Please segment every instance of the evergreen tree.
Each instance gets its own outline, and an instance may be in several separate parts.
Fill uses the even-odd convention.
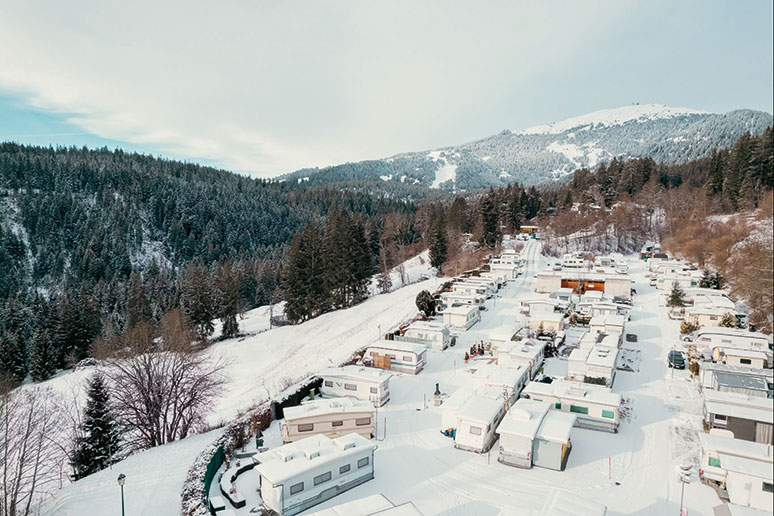
[[[106,468],[119,461],[120,441],[117,422],[110,405],[110,398],[106,383],[101,373],[97,372],[89,380],[86,406],[84,411],[81,429],[82,434],[76,443],[76,448],[72,461],[72,466],[76,477],[80,478]]]
[[[27,368],[26,351],[23,343],[17,334],[4,331],[0,336],[0,372],[4,373],[10,377],[16,382],[20,383],[27,377]]]
[[[222,338],[229,338],[239,335],[239,328],[237,317],[239,310],[239,283],[237,274],[232,267],[231,262],[226,262],[219,272],[218,277],[218,284],[220,311],[219,315],[222,323]]]
[[[283,276],[283,294],[286,302],[285,311],[287,318],[294,323],[306,320],[328,310],[330,305],[324,279],[323,253],[322,249],[323,245],[319,227],[314,223],[310,223],[304,230],[293,237],[288,250]]]
[[[719,327],[735,328],[738,326],[737,319],[735,315],[727,311],[722,317],[718,324]]]
[[[129,280],[129,285],[127,305],[127,314],[126,319],[128,327],[133,327],[141,323],[147,322],[151,320],[150,308],[143,284],[141,275],[136,271],[131,273]]]
[[[700,279],[699,286],[701,288],[712,288],[712,273],[708,270],[705,269],[702,274],[702,278]]]
[[[442,274],[442,266],[448,256],[448,245],[446,227],[444,219],[440,216],[436,216],[432,222],[429,243],[429,254],[431,266],[437,269],[439,277]]]
[[[418,309],[425,314],[426,317],[429,317],[435,314],[435,308],[436,306],[435,301],[429,291],[423,289],[417,296],[415,302]]]
[[[218,314],[217,300],[209,272],[202,266],[192,263],[186,269],[184,275],[181,300],[183,311],[195,329],[200,339],[204,340],[212,334],[214,330],[213,322]]]
[[[33,345],[29,368],[33,381],[44,381],[50,378],[55,373],[57,364],[57,357],[55,343],[50,331],[48,328],[42,327],[36,333],[33,340]]]
[[[671,307],[685,307],[685,295],[683,291],[679,285],[677,281],[674,281],[668,300],[668,305]]]
[[[497,246],[501,239],[501,234],[499,224],[499,220],[496,206],[494,202],[494,192],[490,190],[489,194],[483,197],[479,210],[479,214],[482,232],[479,242],[481,246],[486,246],[492,249]]]

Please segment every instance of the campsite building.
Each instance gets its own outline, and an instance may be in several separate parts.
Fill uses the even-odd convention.
[[[369,345],[364,352],[363,359],[364,363],[370,361],[370,365],[377,368],[412,374],[418,374],[424,367],[426,363],[426,353],[427,349],[425,345],[410,342],[391,340],[380,340]]]
[[[614,432],[618,431],[620,420],[621,394],[611,393],[611,388],[597,385],[585,384],[563,380],[557,380],[549,384],[538,382],[531,382],[522,390],[522,396],[533,400],[550,402],[553,410],[559,410],[577,415],[576,426],[584,428]]]
[[[283,410],[284,416],[284,424],[282,428],[282,436],[285,443],[293,442],[313,435],[322,434],[332,438],[354,432],[370,439],[375,435],[375,408],[372,402],[348,398],[330,398],[313,400],[294,407],[287,407]]]
[[[320,391],[323,396],[332,397],[350,397],[371,402],[377,407],[385,404],[390,399],[389,382],[392,375],[388,372],[383,370],[350,365],[341,367],[324,369],[320,374],[323,380]]]
[[[545,354],[545,342],[534,339],[526,339],[519,341],[513,341],[506,343],[493,352],[499,366],[514,367],[520,366],[526,368],[529,372],[530,379],[534,378],[540,369],[543,363]]]
[[[253,469],[259,477],[259,489],[264,510],[285,516],[295,515],[365,482],[372,479],[374,475],[374,451],[377,447],[375,443],[356,433],[351,433],[334,439],[321,435],[312,436],[254,456],[253,460],[259,462]]]
[[[514,404],[498,427],[497,432],[500,436],[500,455],[498,460],[505,464],[518,467],[529,468],[536,466],[560,471],[564,470],[572,447],[570,439],[570,433],[576,419],[576,415],[550,410],[549,402],[521,399]]]
[[[411,342],[423,344],[429,349],[444,350],[451,344],[451,334],[448,327],[443,323],[428,321],[415,321],[408,326],[403,334],[404,338]]]
[[[500,389],[492,388],[484,388],[476,391],[457,411],[457,422],[454,434],[455,448],[482,453],[487,452],[496,439],[496,429],[506,412],[506,401]]]
[[[471,306],[456,306],[447,307],[442,313],[444,324],[448,326],[451,330],[458,331],[466,331],[475,324],[480,321],[481,316],[480,311],[477,306]]]
[[[755,396],[751,396],[730,392],[721,392],[706,390],[704,394],[704,420],[709,429],[716,428],[730,431],[736,438],[740,439],[768,444],[774,444],[774,413],[772,409],[772,399]]]
[[[733,392],[750,396],[766,397],[770,398],[774,397],[774,370],[770,369],[753,368],[748,366],[734,366],[718,363],[703,362],[701,366],[699,377],[699,385],[702,390],[713,390],[723,392]]]

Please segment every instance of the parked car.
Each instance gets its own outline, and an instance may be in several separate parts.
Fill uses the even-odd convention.
[[[649,285],[655,287],[657,284],[657,278],[654,277],[649,280]]]
[[[681,352],[673,350],[669,352],[668,357],[668,365],[671,369],[673,367],[677,369],[685,369],[686,365],[685,360]]]

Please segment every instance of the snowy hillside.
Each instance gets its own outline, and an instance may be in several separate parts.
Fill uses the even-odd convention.
[[[518,182],[527,185],[538,184],[562,179],[582,167],[592,168],[615,157],[620,159],[649,156],[658,162],[681,163],[708,155],[712,149],[732,146],[743,133],[761,134],[772,122],[772,115],[760,111],[738,110],[723,114],[708,113],[694,109],[648,104],[606,109],[558,122],[532,127],[519,132],[505,131],[493,136],[465,144],[428,151],[401,154],[386,159],[344,164],[323,169],[305,169],[286,176],[295,179],[303,177],[319,183],[356,179],[366,179],[416,184],[451,191],[466,191]]]

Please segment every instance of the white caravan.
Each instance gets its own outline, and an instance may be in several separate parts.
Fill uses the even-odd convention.
[[[350,397],[371,402],[377,407],[385,404],[390,399],[389,382],[392,375],[388,372],[380,369],[369,368],[351,365],[342,367],[325,369],[320,374],[323,380],[320,391],[323,396],[332,397]]]

